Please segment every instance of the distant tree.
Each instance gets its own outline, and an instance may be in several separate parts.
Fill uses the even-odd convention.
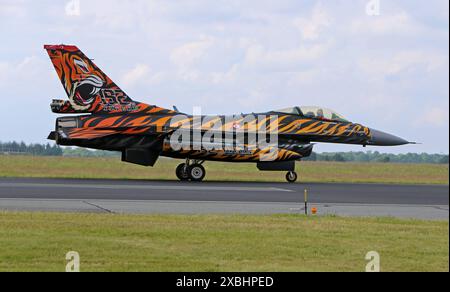
[[[17,142],[13,142],[10,147],[12,149],[9,151],[14,152],[19,152],[20,147],[18,143]]]
[[[346,160],[343,156],[342,154],[338,153],[336,153],[333,157],[333,161],[340,162],[345,162]]]
[[[390,161],[390,157],[386,155],[384,156],[383,156],[379,158],[378,159],[379,162],[384,163],[389,163]]]
[[[438,163],[441,164],[449,164],[449,157],[450,156],[446,155],[444,156],[440,159]]]
[[[21,152],[26,153],[27,151],[27,145],[22,141],[19,146],[19,152]]]
[[[308,161],[317,161],[317,154],[314,152],[313,151],[309,157],[306,157],[301,160]]]

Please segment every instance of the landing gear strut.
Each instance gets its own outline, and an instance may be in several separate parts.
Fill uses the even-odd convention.
[[[286,180],[290,183],[295,183],[297,181],[298,177],[297,173],[293,171],[291,171],[286,174]]]
[[[194,160],[192,164],[191,163],[190,159],[186,159],[186,163],[180,164],[176,169],[176,174],[179,180],[184,181],[189,181],[187,180],[199,182],[203,180],[206,174],[206,170],[205,169],[202,165],[205,161],[200,161]]]

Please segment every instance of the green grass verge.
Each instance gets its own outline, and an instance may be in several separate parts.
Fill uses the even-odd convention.
[[[80,158],[56,157],[7,156],[0,156],[0,177],[40,177],[75,178],[139,179],[172,180],[176,179],[174,172],[181,160],[160,159],[154,168],[147,168],[121,162],[119,158]],[[324,162],[300,162],[297,168],[301,182],[331,182],[354,183],[387,183],[410,184],[449,184],[449,165],[419,164],[352,163]],[[254,164],[206,162],[207,180],[214,181],[264,181],[285,182],[284,172],[259,172]]]
[[[0,271],[64,271],[66,263],[65,256],[68,251],[76,251],[80,253],[82,271],[365,271],[365,254],[373,250],[380,253],[382,271],[449,271],[449,221],[427,221],[378,218],[305,217],[298,215],[247,216],[229,215],[210,215],[192,216],[170,215],[128,215],[49,213],[23,213],[0,212]]]

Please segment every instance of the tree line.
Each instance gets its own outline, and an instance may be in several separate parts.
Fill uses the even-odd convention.
[[[63,149],[57,145],[48,143],[46,144],[26,144],[23,142],[17,143],[19,142],[6,142],[4,143],[0,142],[0,154],[14,154],[18,155],[20,154],[24,155],[47,156],[63,156]]]
[[[309,161],[324,161],[347,162],[368,162],[391,163],[419,163],[442,164],[449,164],[449,155],[441,154],[416,153],[398,154],[393,154],[381,153],[377,151],[371,152],[373,151],[364,152],[348,152],[326,153],[314,153],[309,157],[302,160]]]
[[[393,154],[381,153],[377,151],[361,152],[345,152],[319,153],[313,152],[311,156],[302,160],[307,161],[322,161],[345,162],[368,162],[391,163],[420,163],[445,164],[449,163],[449,154],[410,153],[404,154]],[[47,156],[91,157],[115,157],[120,156],[120,153],[107,151],[91,150],[75,147],[61,147],[53,143],[41,144],[27,144],[23,142],[8,142],[2,143],[0,140],[0,154]]]

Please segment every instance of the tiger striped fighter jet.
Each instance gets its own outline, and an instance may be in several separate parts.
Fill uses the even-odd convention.
[[[295,171],[295,162],[311,155],[314,144],[318,142],[352,144],[367,146],[392,146],[408,144],[406,140],[387,133],[372,129],[360,124],[351,122],[335,111],[320,107],[295,106],[290,108],[259,113],[242,114],[234,116],[210,116],[185,114],[178,111],[147,104],[133,100],[75,46],[61,45],[46,45],[45,48],[68,96],[67,100],[53,100],[50,107],[54,113],[70,115],[56,118],[56,129],[47,137],[60,145],[122,152],[122,161],[145,166],[154,166],[160,156],[175,158],[185,160],[176,169],[176,174],[179,180],[201,181],[205,178],[206,172],[202,164],[206,161],[218,161],[255,163],[260,171],[285,171],[287,181],[295,182],[298,177]]]

